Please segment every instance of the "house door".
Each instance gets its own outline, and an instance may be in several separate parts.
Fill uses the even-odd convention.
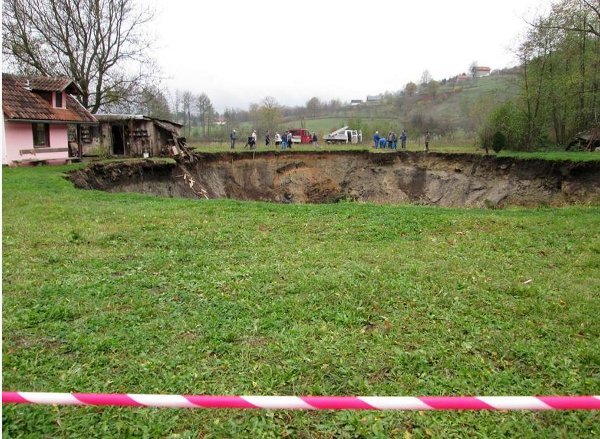
[[[123,126],[118,125],[114,125],[110,128],[112,128],[112,155],[124,155],[125,151],[124,144],[124,131]]]

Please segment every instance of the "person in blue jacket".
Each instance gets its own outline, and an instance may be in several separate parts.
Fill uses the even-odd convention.
[[[374,142],[374,148],[378,149],[380,137],[378,131],[376,131],[373,138]]]

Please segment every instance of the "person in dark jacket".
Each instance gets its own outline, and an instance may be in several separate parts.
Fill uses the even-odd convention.
[[[231,149],[235,149],[235,144],[237,137],[236,131],[237,130],[233,129],[230,134],[231,145]]]

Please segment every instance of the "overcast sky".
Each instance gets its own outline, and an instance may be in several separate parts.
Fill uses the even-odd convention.
[[[251,102],[259,103],[267,96],[272,96],[282,105],[303,105],[314,95],[325,101],[336,98],[343,100],[365,99],[366,95],[402,89],[408,81],[418,82],[426,69],[434,79],[440,80],[466,71],[472,62],[495,69],[517,64],[511,50],[527,27],[524,18],[533,16],[539,8],[547,9],[550,0],[461,0],[445,1],[423,0],[401,1],[379,0],[347,1],[330,0],[276,1],[213,0],[209,1],[175,0],[155,0],[156,16],[153,27],[156,35],[155,55],[167,79],[164,83],[172,93],[176,89],[207,93],[217,111],[221,112],[227,107],[246,109]]]

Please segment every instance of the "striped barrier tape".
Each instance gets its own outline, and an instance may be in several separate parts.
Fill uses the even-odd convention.
[[[327,396],[238,396],[127,394],[64,393],[26,392],[2,392],[2,403],[66,405],[119,406],[180,408],[206,408],[313,410],[529,410],[600,410],[600,396],[441,396],[433,397]]]

